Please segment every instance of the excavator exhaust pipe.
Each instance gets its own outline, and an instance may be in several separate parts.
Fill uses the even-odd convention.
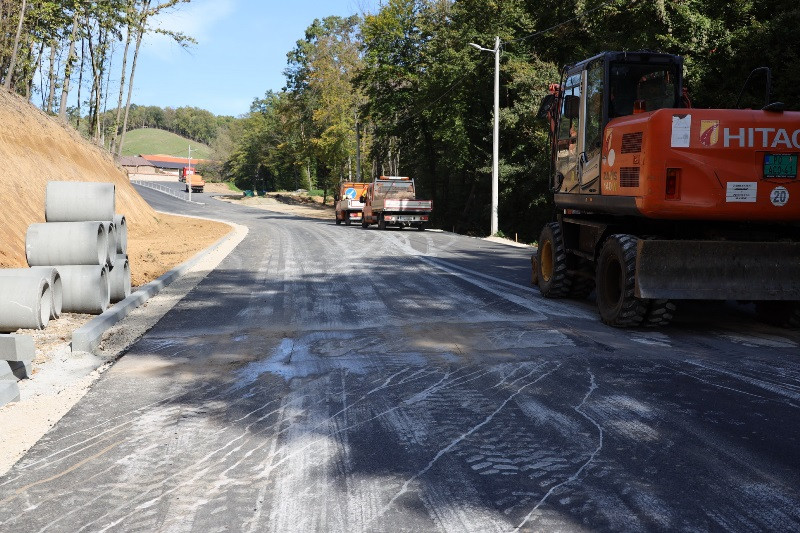
[[[777,300],[800,301],[800,243],[790,242],[756,242],[649,240],[638,241],[636,264],[636,296],[641,298],[670,299],[746,300],[758,301]]]

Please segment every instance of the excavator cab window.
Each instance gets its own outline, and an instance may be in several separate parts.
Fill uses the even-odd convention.
[[[680,103],[676,80],[677,80],[676,65],[672,64],[644,64],[612,63],[609,73],[610,98],[609,103],[609,119],[633,114],[639,112],[649,112],[664,108],[675,108],[680,107]]]

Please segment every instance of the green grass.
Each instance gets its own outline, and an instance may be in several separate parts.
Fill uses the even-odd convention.
[[[167,131],[154,128],[142,128],[128,131],[125,136],[122,155],[156,154],[169,155],[179,157],[187,157],[190,144],[193,158],[211,159],[211,150],[208,146]]]
[[[231,181],[229,181],[225,183],[227,184],[227,185],[230,190],[236,192],[243,192]]]

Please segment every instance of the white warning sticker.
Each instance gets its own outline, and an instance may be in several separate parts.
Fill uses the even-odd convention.
[[[672,124],[671,147],[675,148],[686,147],[690,147],[690,140],[691,122],[692,116],[688,114],[683,115],[673,115],[672,120]]]
[[[757,199],[757,182],[728,182],[726,192],[726,202],[733,203],[754,203]]]
[[[771,192],[770,197],[771,203],[775,206],[779,207],[783,206],[787,204],[789,199],[789,191],[784,187],[780,186],[774,188]]]

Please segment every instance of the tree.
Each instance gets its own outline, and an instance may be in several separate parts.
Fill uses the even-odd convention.
[[[136,42],[128,84],[126,106],[116,155],[121,155],[131,102],[136,67],[140,48],[143,37],[148,30],[147,22],[153,17],[181,3],[188,3],[192,0],[166,0],[151,6],[151,0],[134,0],[134,5],[125,11],[131,15],[127,20],[128,24],[128,32],[136,33]],[[183,48],[197,42],[194,39],[179,32],[159,28],[152,31],[170,36]],[[138,2],[138,9],[135,14],[132,12]]]

